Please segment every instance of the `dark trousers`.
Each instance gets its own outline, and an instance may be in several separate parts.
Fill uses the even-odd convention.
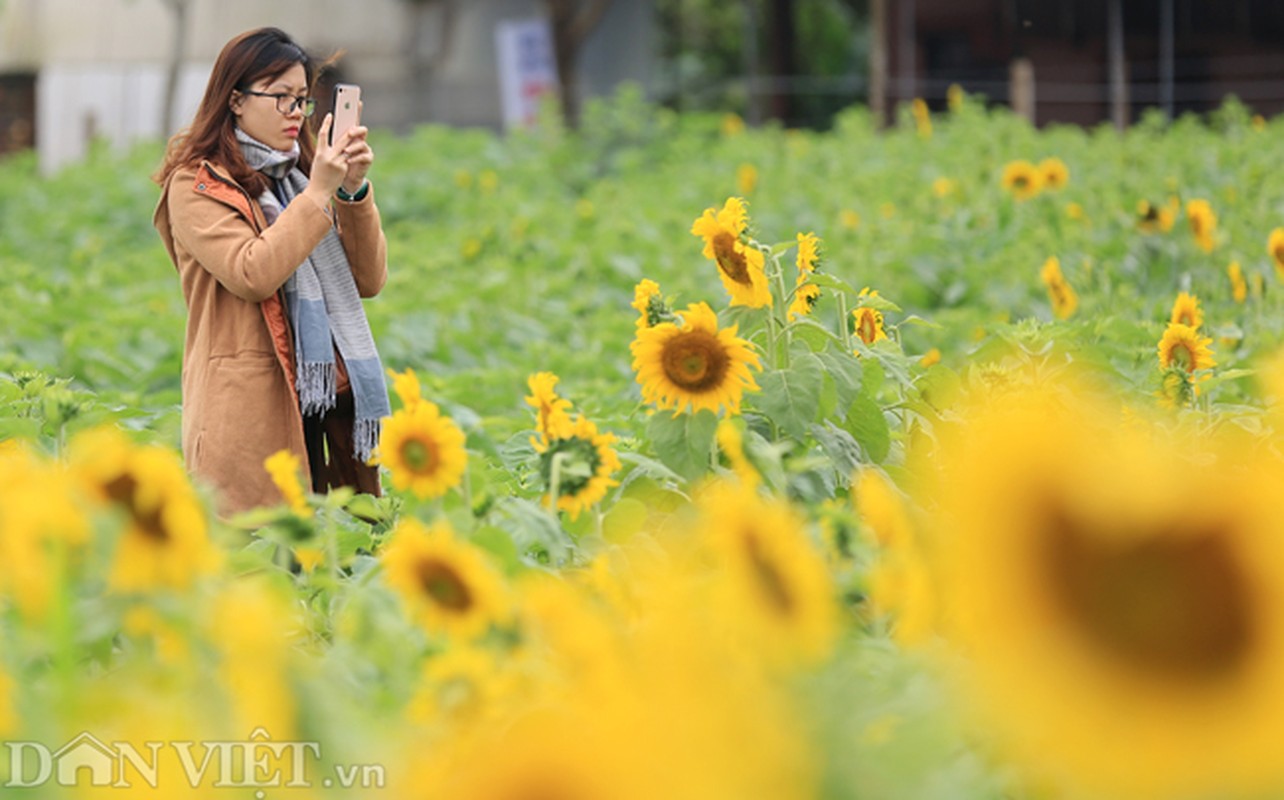
[[[381,496],[378,467],[360,463],[354,454],[353,442],[354,404],[351,389],[338,393],[335,407],[322,416],[304,416],[304,432],[310,466],[313,492],[324,493],[341,486],[349,486],[361,493]]]

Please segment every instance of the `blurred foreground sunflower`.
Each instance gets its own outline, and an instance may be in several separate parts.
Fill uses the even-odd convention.
[[[443,522],[428,528],[409,518],[397,526],[381,556],[388,584],[396,590],[411,613],[429,632],[468,638],[483,634],[492,623],[506,620],[509,610],[503,581],[487,562],[481,551],[457,538],[448,524]]]
[[[1271,797],[1284,786],[1284,763],[1276,757],[1284,720],[1284,550],[1272,501],[1282,483],[1280,464],[1209,440],[1165,439],[1159,426],[1118,426],[1116,412],[1076,399],[1082,392],[1041,388],[991,398],[941,442],[941,479],[931,492],[938,504],[933,527],[941,563],[950,569],[941,593],[950,635],[960,649],[965,704],[988,725],[1000,750],[1025,768],[1035,783],[1059,786],[1058,796],[1105,798],[1230,797],[1257,792]]]
[[[131,591],[163,588],[184,589],[198,578],[216,571],[222,560],[209,538],[207,515],[178,456],[159,446],[135,445],[121,432],[111,427],[82,432],[72,441],[70,465],[104,506],[117,513],[123,524],[109,581],[116,590]]]
[[[699,500],[707,543],[718,567],[718,595],[728,611],[724,618],[733,622],[773,661],[784,664],[816,662],[828,655],[836,638],[838,623],[834,584],[820,552],[809,538],[801,518],[786,501],[763,498],[751,484],[715,484],[706,489]]]

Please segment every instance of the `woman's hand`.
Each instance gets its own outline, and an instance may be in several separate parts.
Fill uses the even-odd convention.
[[[329,203],[330,199],[351,172],[350,159],[346,150],[351,145],[351,135],[355,128],[339,136],[331,147],[328,141],[333,119],[332,114],[327,114],[322,123],[319,130],[307,189],[323,207]],[[368,170],[369,161],[364,168]],[[365,173],[363,169],[362,179]]]
[[[373,152],[367,140],[368,130],[365,126],[356,126],[349,130],[344,150],[347,157],[347,171],[342,183],[342,187],[349,195],[356,194],[363,184],[374,159]]]

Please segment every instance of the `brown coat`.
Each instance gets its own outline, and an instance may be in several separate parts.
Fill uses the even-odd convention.
[[[283,500],[263,466],[264,459],[278,450],[289,449],[301,460],[307,482],[309,463],[295,381],[293,343],[280,288],[332,227],[336,225],[361,298],[376,296],[386,281],[386,244],[372,190],[361,202],[333,202],[324,209],[304,195],[294,199],[269,228],[258,201],[227,176],[227,171],[207,161],[195,168],[176,169],[164,186],[153,221],[177,269],[188,310],[182,373],[182,447],[189,472],[217,491],[220,516]],[[350,458],[345,472],[360,472],[364,490],[378,493],[377,471]]]

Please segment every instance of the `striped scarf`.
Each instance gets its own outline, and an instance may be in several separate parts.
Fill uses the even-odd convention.
[[[285,283],[286,309],[294,331],[298,395],[303,415],[319,417],[335,407],[337,374],[335,348],[342,356],[353,391],[355,417],[353,434],[355,457],[366,463],[379,439],[380,420],[391,414],[384,373],[343,246],[333,227]],[[286,206],[308,186],[308,179],[296,166],[299,154],[297,141],[290,152],[278,151],[260,142],[238,129],[234,131],[248,165],[272,179],[273,185],[258,198],[270,226]]]

